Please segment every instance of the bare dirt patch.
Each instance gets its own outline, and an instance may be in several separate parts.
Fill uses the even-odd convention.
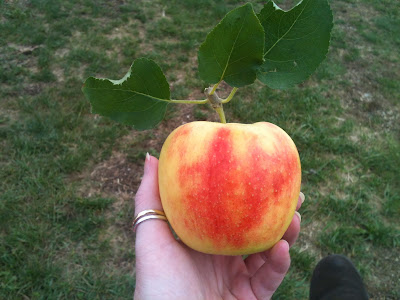
[[[93,171],[90,175],[91,180],[96,182],[101,183],[101,192],[111,193],[115,195],[126,194],[134,194],[137,184],[140,180],[141,174],[138,170],[139,166],[133,163],[128,162],[125,155],[121,153],[114,152],[110,159],[97,165]]]

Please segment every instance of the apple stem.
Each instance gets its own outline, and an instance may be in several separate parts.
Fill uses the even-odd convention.
[[[224,112],[222,105],[222,104],[218,107],[214,108],[218,114],[220,118],[222,124],[223,123],[227,123],[226,120]]]

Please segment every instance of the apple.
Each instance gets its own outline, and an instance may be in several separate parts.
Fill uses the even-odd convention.
[[[162,148],[159,161],[159,188],[163,208],[171,226],[182,242],[193,249],[204,253],[228,255],[241,255],[255,253],[269,249],[280,240],[290,224],[294,214],[300,190],[301,180],[301,168],[299,156],[296,146],[287,133],[276,125],[265,122],[250,124],[203,122],[191,122],[177,128],[167,138]]]

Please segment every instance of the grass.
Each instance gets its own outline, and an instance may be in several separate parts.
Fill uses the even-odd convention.
[[[129,299],[135,287],[133,238],[128,226],[133,216],[132,198],[142,175],[142,162],[147,151],[157,156],[168,133],[185,120],[217,120],[210,107],[170,107],[165,121],[155,130],[138,133],[108,120],[90,114],[90,107],[80,91],[83,80],[90,75],[117,79],[123,76],[134,59],[143,56],[153,58],[161,65],[170,83],[173,98],[200,97],[205,86],[196,73],[196,51],[210,29],[228,11],[243,2],[233,1],[125,1],[35,1],[5,1],[0,3],[0,196],[0,298],[5,299],[98,299]],[[400,163],[400,113],[399,35],[400,14],[395,1],[359,0],[331,1],[335,22],[330,51],[327,58],[310,79],[296,88],[284,91],[272,90],[259,84],[241,89],[226,107],[227,121],[249,123],[265,120],[277,124],[291,135],[300,152],[303,174],[303,190],[308,198],[301,209],[303,228],[297,245],[291,250],[292,268],[274,299],[307,299],[309,282],[314,267],[320,258],[330,253],[345,254],[352,259],[365,279],[371,297],[378,299],[399,299],[400,255],[400,191],[398,167]],[[275,1],[288,9],[294,1]],[[263,2],[257,1],[254,6],[259,9]]]

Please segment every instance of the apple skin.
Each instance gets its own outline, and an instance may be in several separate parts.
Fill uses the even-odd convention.
[[[159,161],[159,188],[163,209],[174,231],[187,246],[203,253],[227,255],[242,255],[260,252],[269,249],[280,240],[290,224],[294,214],[300,190],[301,180],[301,168],[299,155],[296,146],[287,133],[274,124],[263,122],[252,124],[201,122],[192,122],[178,127],[167,138],[162,148]]]

